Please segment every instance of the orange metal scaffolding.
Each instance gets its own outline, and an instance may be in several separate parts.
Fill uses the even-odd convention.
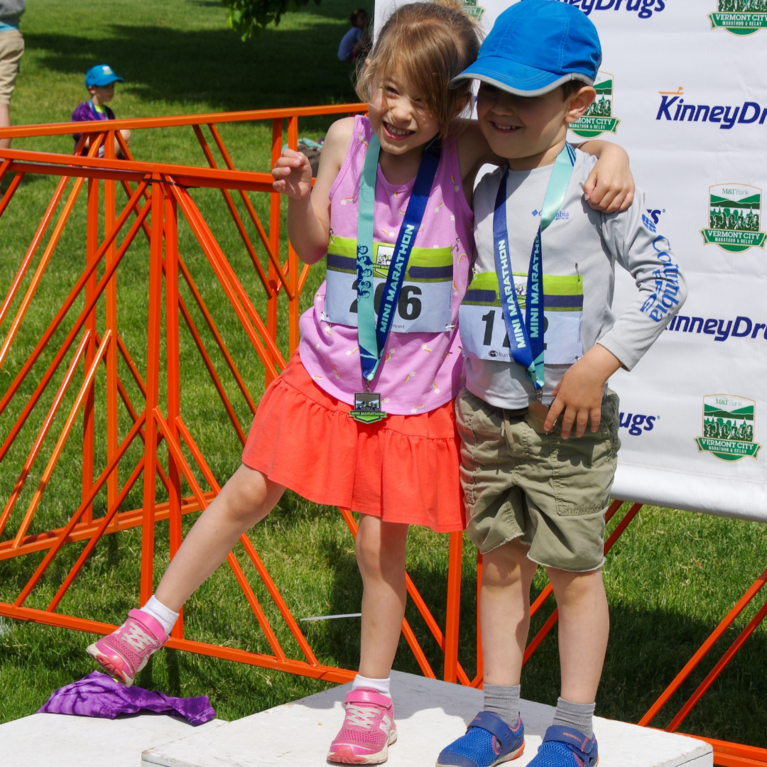
[[[184,281],[251,413],[257,406],[178,248],[178,218],[186,220],[265,371],[267,384],[284,366],[286,360],[277,342],[279,296],[287,302],[289,353],[298,345],[299,300],[309,272],[288,243],[286,261],[281,260],[280,197],[272,191],[270,174],[237,170],[217,126],[228,122],[271,121],[273,163],[280,154],[287,120],[287,144],[297,147],[299,118],[363,112],[366,105],[352,105],[23,127],[0,131],[0,137],[44,137],[82,133],[75,155],[0,149],[0,179],[13,175],[0,204],[2,218],[26,174],[39,174],[61,178],[0,306],[0,328],[17,308],[0,344],[0,370],[6,362],[83,187],[87,186],[86,268],[0,399],[0,417],[25,385],[36,384],[12,426],[3,425],[0,466],[67,356],[66,370],[11,493],[0,512],[0,560],[45,552],[40,564],[12,603],[0,602],[0,616],[102,634],[112,631],[114,626],[58,612],[59,604],[102,537],[139,526],[142,532],[140,591],[142,603],[153,591],[156,523],[169,520],[171,558],[182,542],[182,515],[204,510],[221,489],[182,417],[180,404],[179,317],[184,321],[241,444],[246,438],[195,321],[179,292],[180,279]],[[167,646],[172,648],[336,682],[350,681],[356,672],[320,664],[248,536],[242,535],[242,545],[304,657],[288,657],[233,552],[227,560],[273,653],[258,653],[185,639],[183,614]],[[119,332],[117,269],[140,231],[150,241],[146,369],[143,377]],[[480,688],[483,679],[481,651],[476,660],[476,676],[471,680],[459,662],[459,617],[463,536],[450,534],[446,624],[442,630],[408,575],[407,590],[445,657],[441,678]],[[82,460],[82,500],[62,529],[30,532],[44,492],[81,411],[83,415]],[[219,190],[267,298],[266,318],[261,317],[189,191],[195,187]],[[135,161],[119,130],[141,130],[185,127],[192,129],[208,167]],[[766,569],[639,722],[648,726],[709,651],[766,584]],[[28,508],[20,515],[15,508],[45,441],[53,439],[52,426],[81,362],[85,374]],[[45,611],[24,606],[32,592],[66,543],[88,541]],[[767,613],[765,603],[666,728],[674,732]],[[102,365],[106,371],[106,466],[96,478],[94,459],[95,402],[93,381]],[[703,738],[714,744],[716,763],[730,767],[767,766],[767,750]],[[437,677],[407,620],[401,629],[424,675]],[[120,487],[118,467],[137,437],[143,442],[143,455]],[[640,510],[640,503],[628,509],[604,545],[607,554]],[[555,609],[526,649],[525,664],[558,621]],[[141,509],[119,511],[126,497],[143,474],[143,501]],[[144,401],[136,407],[118,373],[118,360],[126,366]],[[270,194],[269,219],[265,226],[248,194]],[[44,372],[37,372],[42,355],[63,332],[65,326],[70,327]],[[117,411],[121,400],[133,424],[120,442]],[[107,510],[103,517],[93,518],[93,500],[106,488]],[[553,594],[549,584],[534,602],[530,611],[535,615]],[[353,536],[358,528],[351,512],[340,511]],[[104,306],[105,330],[98,334],[95,311]],[[156,478],[164,485],[169,500],[157,502]],[[163,441],[167,447],[167,464],[162,466],[156,450]],[[163,359],[167,403],[159,402]],[[117,185],[124,190],[128,202],[118,211]],[[624,507],[616,500],[607,512],[608,521]],[[192,490],[190,498],[181,495],[182,478]],[[6,534],[10,520],[19,521],[12,535]],[[99,242],[99,220],[103,220],[103,236]],[[204,136],[207,128],[216,152]],[[126,159],[116,157],[116,144]],[[218,167],[216,151],[225,167]]]

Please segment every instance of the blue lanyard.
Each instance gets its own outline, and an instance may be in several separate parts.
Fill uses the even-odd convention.
[[[373,278],[373,242],[375,191],[380,144],[376,135],[372,134],[367,151],[360,180],[358,210],[357,247],[356,264],[357,268],[358,332],[362,373],[367,383],[374,378],[392,326],[408,263],[424,214],[441,155],[441,143],[435,140],[426,146],[414,184],[409,203],[395,245],[380,306],[377,323],[375,317]]]
[[[556,159],[545,197],[539,228],[533,245],[528,272],[525,319],[523,320],[515,287],[509,249],[506,208],[508,169],[501,179],[496,199],[493,222],[494,254],[504,321],[513,360],[525,369],[526,374],[537,391],[544,386],[544,355],[543,276],[541,234],[555,219],[564,201],[575,161],[575,152],[567,143]]]

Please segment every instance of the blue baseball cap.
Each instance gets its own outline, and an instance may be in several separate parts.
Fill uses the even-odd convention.
[[[101,64],[93,67],[88,70],[85,76],[85,84],[87,89],[93,86],[100,87],[106,86],[114,82],[124,82],[123,78],[117,76],[110,66],[105,64]]]
[[[530,97],[544,94],[571,80],[580,80],[589,85],[594,84],[602,59],[601,45],[595,26],[582,11],[566,2],[554,0],[522,0],[500,14],[482,45],[477,60],[451,82],[451,87],[457,87],[462,81],[476,79],[517,95]]]

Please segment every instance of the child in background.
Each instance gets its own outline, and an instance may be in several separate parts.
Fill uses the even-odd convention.
[[[484,667],[484,709],[470,724],[466,734],[441,751],[437,766],[488,767],[515,759],[524,750],[524,729],[519,714],[520,678],[530,619],[530,587],[538,565],[545,567],[558,602],[561,691],[555,716],[530,767],[595,767],[599,757],[592,719],[607,643],[610,618],[602,578],[605,517],[616,466],[619,419],[618,397],[606,387],[608,379],[621,366],[630,371],[659,336],[685,299],[686,287],[669,243],[646,216],[643,193],[623,212],[605,216],[582,204],[583,189],[594,160],[566,144],[568,126],[584,115],[595,97],[594,83],[602,58],[597,31],[588,17],[572,5],[546,0],[526,0],[502,12],[482,46],[478,60],[452,83],[461,89],[472,79],[481,80],[476,104],[480,129],[505,164],[481,180],[475,191],[475,232],[477,255],[473,278],[460,309],[460,332],[465,360],[466,387],[456,400],[468,534],[483,555],[480,616]],[[639,293],[616,321],[611,309],[616,261],[634,276]],[[524,320],[517,294],[527,295]]]
[[[359,96],[369,104],[369,117],[347,117],[334,123],[327,134],[314,189],[309,161],[303,154],[286,149],[273,170],[274,189],[289,196],[289,236],[301,260],[312,265],[327,255],[327,277],[300,323],[300,348],[262,397],[243,454],[243,464],[195,524],[169,566],[152,598],[114,633],[90,646],[87,651],[116,678],[128,684],[166,640],[184,602],[224,560],[242,533],[266,517],[288,487],[315,503],[352,509],[361,514],[355,550],[363,582],[360,671],[345,702],[345,721],[327,756],[332,763],[383,763],[396,736],[389,677],[400,636],[406,601],[405,558],[408,525],[418,523],[441,533],[464,530],[453,400],[461,385],[463,371],[456,323],[474,248],[471,203],[475,175],[484,162],[498,161],[474,122],[457,120],[473,98],[469,85],[450,91],[448,83],[476,58],[480,43],[476,27],[457,1],[404,4],[390,16],[358,81]],[[626,153],[605,143],[613,162],[600,165],[593,196],[607,206],[625,199]]]
[[[368,35],[365,30],[368,24],[369,18],[367,12],[363,9],[354,9],[350,17],[351,28],[345,34],[340,43],[337,55],[339,60],[344,61],[350,61],[366,54],[370,47],[370,40]]]
[[[80,103],[72,114],[72,121],[77,122],[110,120],[115,120],[115,114],[107,104],[114,99],[114,82],[124,82],[123,78],[117,76],[110,66],[102,64],[95,66],[88,70],[85,77],[85,84],[91,96],[89,100]],[[119,132],[127,144],[129,144],[131,135],[130,130],[124,129]],[[115,154],[122,158],[121,148],[115,139]],[[104,157],[104,150],[103,145],[99,148],[99,157]],[[73,134],[76,145],[82,134]],[[89,146],[88,140],[85,148]]]

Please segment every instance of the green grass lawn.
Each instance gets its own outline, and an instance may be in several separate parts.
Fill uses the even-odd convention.
[[[246,44],[225,25],[225,10],[215,0],[134,0],[31,0],[22,26],[27,47],[12,106],[15,123],[63,122],[86,95],[82,76],[92,64],[107,62],[125,79],[112,105],[119,118],[354,102],[350,67],[334,58],[350,7],[334,0],[285,17],[279,27]],[[636,722],[766,565],[764,526],[665,509],[644,508],[610,555],[604,572],[612,614],[611,640],[597,709],[600,715]],[[351,537],[336,510],[318,507],[288,492],[276,511],[249,534],[296,617],[358,612],[362,593]],[[325,688],[325,683],[167,650],[155,656],[137,683],[175,695],[208,695],[220,716],[231,720]],[[0,621],[0,723],[33,713],[53,690],[93,670],[83,650],[92,636],[28,623]],[[767,747],[767,628],[761,626],[683,725],[682,730]],[[139,530],[104,537],[60,608],[61,612],[117,623],[138,600]],[[239,464],[240,446],[182,323],[181,340],[182,414],[221,484]],[[83,191],[7,362],[0,371],[0,396],[5,391],[81,271],[85,254],[85,195]],[[224,566],[193,596],[186,610],[187,637],[262,652],[270,651],[230,571]],[[180,223],[179,246],[256,400],[263,393],[264,373],[188,226]],[[56,185],[50,177],[27,177],[0,223],[0,294],[4,295]],[[145,371],[148,246],[138,238],[118,271],[120,330],[141,371]],[[416,528],[410,532],[408,571],[443,626],[448,538]],[[33,533],[63,524],[80,498],[80,419],[34,522]],[[265,310],[263,291],[217,191],[191,192],[260,312]],[[358,661],[358,618],[301,624],[320,661],[353,669]],[[137,159],[204,164],[191,128],[134,133],[131,148]],[[220,129],[239,169],[269,169],[271,126],[249,123]],[[555,704],[558,688],[557,640],[553,635],[545,640],[522,676],[525,698]],[[62,368],[0,468],[0,503],[4,506],[63,373]],[[476,556],[467,540],[465,545],[460,660],[473,676],[476,645]],[[0,600],[12,602],[42,558],[38,555],[0,563]],[[84,544],[72,544],[62,552],[27,604],[44,609]],[[2,540],[12,537],[50,454],[64,418],[58,418]],[[236,552],[284,647],[295,657],[301,656],[242,551]],[[214,361],[245,431],[251,413],[219,356]],[[407,615],[435,670],[442,668],[439,649],[411,605]],[[105,464],[104,375],[97,376],[97,469]],[[0,439],[4,439],[33,388],[30,378],[0,420]],[[71,152],[70,137],[16,141],[15,147]],[[156,572],[161,574],[167,562],[167,524],[158,524]],[[403,639],[395,668],[417,673],[417,665]],[[703,663],[681,691],[689,696],[719,656]],[[301,135],[321,136],[329,121],[315,118],[301,124]],[[750,607],[723,639],[729,645],[762,603]],[[302,300],[305,307],[322,278],[323,267],[314,267]],[[120,475],[122,483],[141,453],[138,442],[129,452]],[[126,499],[125,509],[141,506],[141,481]],[[268,220],[267,196],[252,195],[258,212]],[[135,404],[140,394],[121,366],[121,373]],[[32,377],[37,380],[53,354],[48,352]],[[551,606],[534,620],[535,632],[550,613]],[[671,715],[661,713],[655,726],[667,725]],[[66,322],[53,341],[61,341],[70,325]],[[106,509],[102,496],[95,503],[97,515]],[[75,396],[71,390],[65,399],[67,410]],[[536,592],[546,584],[539,573]]]

